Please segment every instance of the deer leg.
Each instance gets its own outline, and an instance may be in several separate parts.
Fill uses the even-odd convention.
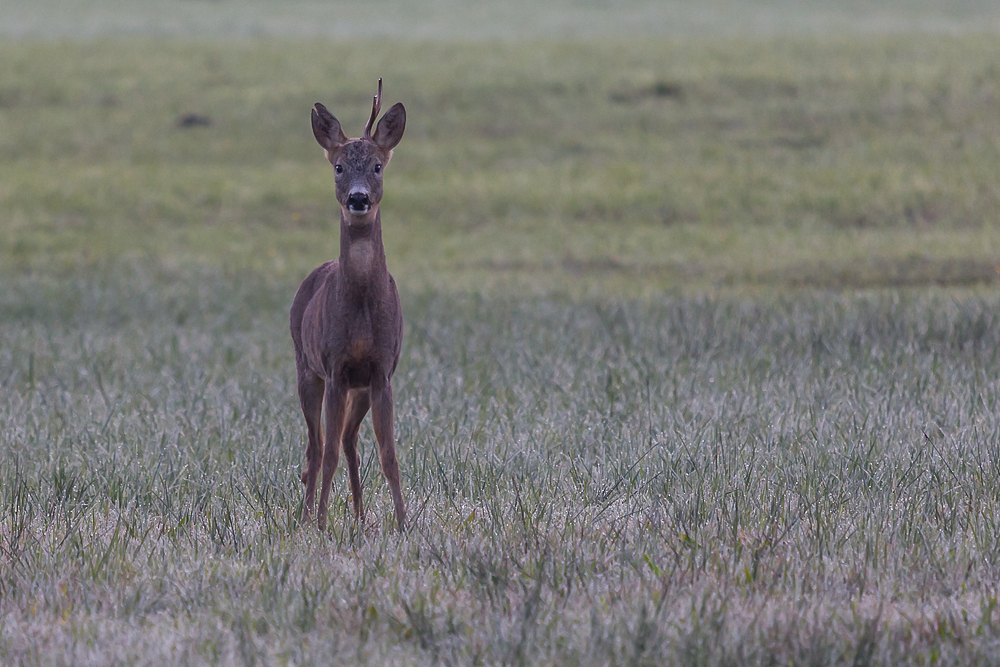
[[[393,401],[391,383],[386,379],[382,384],[372,386],[372,416],[374,429],[379,448],[380,462],[382,471],[389,485],[394,505],[398,531],[403,532],[405,524],[405,508],[401,491],[398,464],[395,451],[393,423]]]
[[[302,481],[306,488],[306,493],[302,517],[303,522],[308,521],[313,511],[316,481],[323,457],[323,439],[321,427],[321,418],[325,385],[323,379],[300,365],[298,375],[298,390],[301,408],[305,418],[307,429],[306,467],[301,476]]]
[[[363,521],[364,517],[361,482],[359,472],[359,460],[357,448],[358,434],[362,422],[370,407],[370,394],[368,390],[356,390],[351,393],[348,403],[346,423],[343,438],[343,446],[345,458],[347,462],[354,509],[356,519]]]
[[[346,398],[346,392],[335,379],[327,382],[325,396],[326,424],[326,433],[323,460],[323,470],[322,487],[317,514],[318,518],[318,526],[321,532],[326,529],[328,504],[333,478],[337,468],[345,418]]]

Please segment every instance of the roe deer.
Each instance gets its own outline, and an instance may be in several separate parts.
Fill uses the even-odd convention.
[[[397,288],[387,268],[381,230],[380,209],[383,172],[404,132],[405,108],[398,102],[381,118],[372,134],[372,127],[381,107],[382,79],[362,138],[348,139],[337,120],[322,103],[316,103],[311,113],[313,133],[335,171],[335,196],[340,205],[340,259],[326,262],[312,272],[300,285],[290,310],[290,328],[294,344],[300,401],[307,427],[306,467],[301,477],[305,490],[303,521],[309,521],[313,510],[317,477],[322,465],[322,485],[317,513],[319,530],[326,529],[329,495],[342,444],[348,467],[355,519],[364,520],[357,442],[361,422],[370,408],[382,469],[391,491],[398,530],[404,530],[405,511],[394,444],[392,378],[400,356],[403,322]],[[321,430],[321,414],[325,408],[325,438]]]

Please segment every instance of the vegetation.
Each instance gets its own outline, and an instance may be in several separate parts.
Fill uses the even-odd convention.
[[[369,427],[361,434],[368,526],[354,528],[344,474],[337,477],[330,535],[297,524],[304,439],[283,319],[291,284],[275,286],[247,277],[157,275],[138,268],[91,275],[85,282],[14,283],[2,306],[0,505],[3,509],[0,644],[4,662],[324,664],[330,662],[593,664],[994,664],[1000,654],[996,598],[1000,568],[1000,304],[997,297],[806,295],[774,299],[666,297],[637,304],[407,294],[408,338],[397,379],[397,430],[413,529],[397,538],[387,487],[380,478]]]
[[[403,0],[381,0],[375,4],[350,1],[291,0],[279,3],[272,0],[191,0],[168,2],[149,0],[7,0],[0,36],[49,39],[151,34],[160,37],[281,37],[339,39],[378,38],[409,41],[490,39],[615,38],[691,36],[805,34],[829,32],[984,32],[1000,28],[1000,8],[991,0],[868,0],[864,3],[850,0],[623,0],[613,4],[586,0],[551,0],[543,4],[526,0],[488,2],[481,0],[441,0],[417,4]]]
[[[405,100],[410,115],[406,136],[390,168],[384,209],[390,267],[410,287],[649,294],[677,286],[699,290],[725,285],[862,287],[986,283],[997,281],[1000,129],[995,120],[1000,88],[997,41],[992,37],[906,37],[697,41],[470,43],[113,40],[64,43],[0,42],[5,69],[0,89],[0,159],[2,163],[0,261],[19,270],[61,270],[125,257],[176,266],[192,262],[294,278],[337,251],[337,215],[330,176],[309,130],[307,109],[320,97],[354,134],[361,130],[375,80],[384,75],[388,101]],[[193,127],[180,123],[194,113]]]
[[[0,664],[853,664],[992,665],[1000,662],[1000,296],[998,9],[986,1],[888,3],[624,2],[615,18],[598,5],[562,0],[549,6],[440,0],[432,17],[390,0],[356,9],[366,29],[345,33],[346,3],[156,3],[37,2],[6,6],[0,41],[0,602]],[[323,100],[355,136],[361,131],[378,76],[409,112],[406,134],[387,172],[384,224],[390,267],[402,288],[407,330],[396,382],[397,433],[412,530],[398,538],[367,425],[361,443],[368,524],[353,524],[344,475],[337,475],[329,534],[298,524],[305,433],[296,398],[286,309],[304,273],[338,251],[331,176],[309,131],[308,108]]]

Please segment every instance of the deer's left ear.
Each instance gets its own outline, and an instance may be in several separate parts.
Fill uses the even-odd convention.
[[[349,140],[342,130],[340,123],[328,110],[322,103],[317,102],[311,113],[312,128],[317,141],[325,150],[330,151],[344,144]]]
[[[379,122],[371,139],[384,151],[391,151],[400,141],[404,132],[406,116],[404,107],[402,103],[395,103]]]

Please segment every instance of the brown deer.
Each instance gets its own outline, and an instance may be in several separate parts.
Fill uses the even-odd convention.
[[[318,512],[318,528],[325,531],[329,496],[341,445],[347,462],[355,517],[364,520],[357,444],[359,428],[370,407],[382,469],[390,487],[398,529],[404,530],[405,511],[394,444],[392,378],[400,356],[403,322],[397,287],[387,268],[380,219],[383,172],[404,132],[405,108],[397,102],[371,130],[381,107],[382,79],[362,138],[348,139],[337,120],[322,103],[316,103],[311,115],[313,132],[335,172],[336,199],[340,205],[340,256],[316,268],[300,285],[290,310],[290,328],[294,344],[300,401],[307,427],[306,467],[301,477],[305,490],[303,521],[309,521],[313,510],[318,472],[323,470]],[[325,408],[325,439],[321,430],[321,414]]]

